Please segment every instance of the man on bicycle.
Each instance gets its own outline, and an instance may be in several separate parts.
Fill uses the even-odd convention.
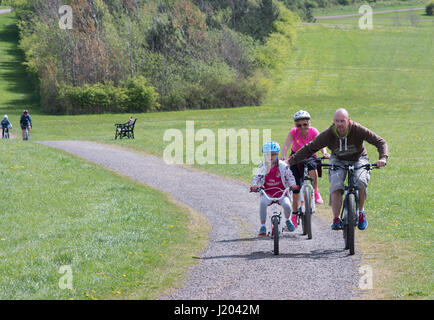
[[[328,147],[332,152],[330,164],[339,166],[350,165],[360,166],[369,163],[366,149],[363,143],[365,141],[375,146],[379,153],[379,159],[377,162],[377,167],[381,167],[385,165],[388,157],[388,147],[385,140],[373,132],[350,119],[347,110],[343,109],[339,109],[334,113],[333,125],[319,134],[312,142],[306,145],[293,155],[289,162],[290,165],[294,165],[324,147]],[[330,191],[330,198],[334,218],[332,226],[332,230],[340,230],[343,226],[341,219],[339,217],[342,204],[342,197],[344,190],[344,183],[346,175],[346,170],[338,170],[329,171]],[[357,179],[357,185],[359,189],[359,203],[358,226],[359,230],[365,230],[367,226],[366,214],[364,208],[364,204],[366,197],[366,190],[369,181],[370,175],[368,171],[363,169],[355,170],[355,176]]]
[[[278,198],[282,196],[282,191],[288,187],[297,188],[296,182],[289,166],[283,161],[278,159],[280,148],[279,144],[273,141],[269,141],[263,145],[262,151],[264,155],[265,161],[259,165],[257,173],[252,180],[252,190],[255,191],[262,186],[269,197]],[[260,225],[259,236],[266,236],[266,226],[267,208],[271,203],[267,198],[261,195],[260,206],[259,210],[261,226]],[[289,231],[294,231],[295,227],[291,221],[291,204],[289,199],[287,196],[278,203],[283,207],[286,220],[286,225]]]
[[[31,118],[28,112],[28,110],[24,110],[23,113],[20,118],[20,124],[22,131],[22,136],[23,140],[27,140],[28,139],[28,135],[32,126],[32,123]],[[27,130],[27,135],[26,132],[26,128]]]
[[[2,133],[2,138],[5,138],[5,134],[6,130],[8,130],[10,127],[12,130],[12,126],[9,120],[8,121],[8,116],[6,115],[4,115],[4,117],[0,124],[1,125]]]

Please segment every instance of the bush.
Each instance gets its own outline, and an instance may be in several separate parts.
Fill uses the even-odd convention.
[[[91,85],[87,84],[80,87],[76,87],[65,84],[59,86],[57,101],[56,100],[57,108],[49,111],[60,113],[72,114],[87,113],[122,112],[144,112],[157,109],[159,105],[157,102],[158,96],[153,87],[149,85],[144,77],[139,76],[126,80],[119,86],[115,86],[111,83],[103,84],[99,83]]]
[[[426,14],[429,16],[433,16],[434,14],[434,0],[431,0],[426,6]]]
[[[107,90],[110,85],[99,84],[89,85],[87,84],[81,87],[76,87],[64,84],[59,85],[58,98],[57,96],[58,113],[74,114],[83,113],[94,113],[103,112],[111,108],[112,102],[109,93],[109,91],[113,92],[113,89]]]
[[[158,98],[158,94],[155,90],[154,87],[149,84],[148,83],[147,79],[142,76],[136,76],[122,82],[121,86],[125,88],[125,93],[128,97],[127,102],[127,112],[143,112],[152,111],[158,109],[160,105],[157,102]]]
[[[27,69],[37,80],[41,105],[45,112],[60,114],[115,112],[145,112],[159,109],[161,105],[167,110],[227,107],[259,104],[267,89],[263,88],[257,74],[266,74],[269,67],[276,68],[288,55],[295,38],[295,26],[296,16],[279,1],[265,0],[189,0],[145,1],[127,0],[93,1],[79,0],[65,1],[74,9],[74,29],[62,31],[58,26],[59,15],[56,1],[36,0],[9,0],[18,14],[21,40],[20,47],[25,52]],[[319,0],[296,0],[301,2]]]

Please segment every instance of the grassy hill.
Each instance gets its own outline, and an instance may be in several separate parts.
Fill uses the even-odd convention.
[[[357,232],[363,250],[362,263],[373,267],[375,289],[365,292],[367,297],[401,299],[432,299],[434,278],[432,241],[434,233],[433,218],[434,208],[430,183],[433,177],[432,149],[430,145],[433,136],[434,100],[432,89],[434,83],[433,42],[434,20],[425,16],[423,11],[410,13],[394,13],[391,20],[374,16],[374,30],[358,30],[357,19],[323,21],[313,24],[300,23],[297,29],[297,40],[294,52],[289,54],[272,76],[276,84],[264,105],[258,107],[133,114],[137,119],[136,140],[114,140],[114,123],[126,121],[128,116],[124,114],[65,116],[54,116],[32,113],[35,125],[32,140],[79,139],[113,143],[161,156],[168,143],[162,140],[166,129],[178,129],[185,134],[186,120],[195,120],[195,129],[206,128],[218,135],[218,129],[272,129],[272,137],[282,145],[292,124],[291,116],[299,109],[309,110],[313,118],[311,123],[321,131],[331,124],[333,112],[342,106],[349,110],[351,118],[380,134],[389,143],[390,157],[387,167],[372,173],[367,204],[369,227],[365,232]],[[12,123],[16,124],[19,110],[32,100],[30,87],[19,93],[12,88],[26,88],[27,80],[23,74],[11,77],[14,71],[0,73],[1,110],[12,114]],[[249,182],[256,164],[198,165],[194,167]],[[2,41],[0,47],[7,55],[0,55],[0,63],[15,61],[12,67],[20,71],[18,51],[11,50],[15,45],[13,39]],[[328,180],[323,178],[320,182],[320,189],[324,199],[328,197]],[[371,161],[377,160],[377,151],[368,146]],[[329,208],[324,206],[321,211],[322,216],[331,220]],[[7,152],[8,144],[1,145],[3,152]],[[414,15],[420,20],[426,20],[415,24]],[[238,155],[242,148],[238,144]]]

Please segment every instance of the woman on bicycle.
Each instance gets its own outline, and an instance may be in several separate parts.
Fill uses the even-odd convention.
[[[9,129],[10,127],[12,130],[12,126],[9,120],[8,121],[8,116],[6,115],[4,115],[4,117],[0,124],[1,125],[2,133],[2,138],[5,138],[5,131]]]
[[[254,177],[252,181],[252,190],[256,191],[259,187],[263,187],[268,196],[275,198],[281,197],[284,189],[288,187],[296,188],[296,182],[290,169],[284,161],[280,161],[278,157],[280,150],[279,143],[272,141],[263,144],[262,151],[264,155],[265,161],[259,165],[257,174]],[[261,226],[259,232],[260,236],[266,236],[266,226],[267,208],[270,202],[265,196],[261,195],[260,206],[259,210]],[[291,211],[290,199],[287,196],[278,202],[283,208],[286,219],[286,225],[289,231],[293,231],[296,229],[290,219]]]
[[[320,133],[316,128],[312,127],[310,122],[311,116],[307,111],[301,110],[294,114],[293,118],[294,122],[294,127],[289,132],[284,147],[283,147],[281,160],[286,160],[286,156],[290,147],[291,147],[291,153],[289,158],[296,152],[305,145],[311,142]],[[318,190],[318,176],[317,165],[315,161],[316,155],[315,153],[306,159],[309,173],[309,175],[313,180],[313,184],[315,200],[316,204],[322,204],[323,201]],[[293,223],[296,227],[297,225],[296,221],[297,219],[296,215],[298,211],[300,195],[298,190],[293,191],[293,202],[292,206],[293,214]],[[290,167],[298,186],[301,186],[303,175],[303,167],[300,165],[294,165]],[[324,157],[329,159],[330,155],[327,153],[326,148],[322,148],[321,151]]]
[[[29,133],[32,126],[32,123],[31,118],[28,112],[28,110],[24,110],[23,113],[20,118],[20,124],[22,131],[22,136],[23,140],[27,140],[28,138]],[[27,128],[27,133],[26,131]]]

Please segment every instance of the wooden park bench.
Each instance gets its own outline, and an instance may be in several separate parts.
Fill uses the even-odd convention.
[[[118,136],[119,137],[122,139],[124,137],[130,138],[134,139],[134,127],[137,119],[134,119],[134,121],[130,123],[129,122],[123,123],[119,123],[115,124],[116,128],[115,137],[116,140]]]

